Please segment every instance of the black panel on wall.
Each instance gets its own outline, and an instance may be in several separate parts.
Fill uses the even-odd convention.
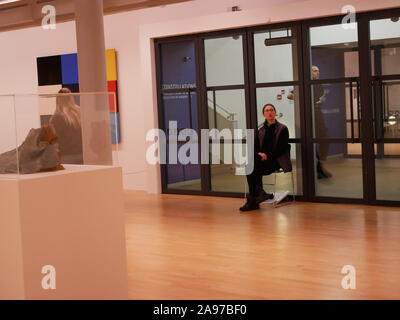
[[[62,84],[62,77],[61,60],[61,56],[51,56],[49,57],[45,57],[37,58],[38,78],[39,86],[49,85],[53,85]]]
[[[77,83],[75,84],[63,84],[62,87],[64,88],[68,88],[70,89],[72,93],[79,93],[79,84]]]
[[[72,93],[79,93],[79,84],[77,83],[73,84],[63,84],[62,87],[70,89]],[[74,96],[75,103],[79,106],[80,106],[80,96],[78,95],[76,96]]]

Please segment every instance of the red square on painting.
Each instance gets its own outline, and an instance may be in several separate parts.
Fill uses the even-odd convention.
[[[109,97],[109,108],[110,112],[118,112],[118,108],[117,93],[117,81],[109,81],[107,82],[108,88],[108,92],[114,92],[115,94],[115,101],[114,98],[111,94]]]
[[[277,100],[282,100],[282,95],[280,94],[277,95]]]

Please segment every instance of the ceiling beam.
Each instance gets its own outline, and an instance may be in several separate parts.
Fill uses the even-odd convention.
[[[51,5],[55,7],[56,11],[56,22],[59,23],[75,20],[74,5],[74,0],[22,0],[12,3],[7,3],[0,6],[0,32],[40,26],[44,16],[41,11],[45,5]],[[104,15],[113,14],[125,11],[129,11],[184,2],[193,0],[104,0]]]

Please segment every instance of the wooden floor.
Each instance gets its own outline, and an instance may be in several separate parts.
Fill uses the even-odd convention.
[[[264,203],[261,210],[244,213],[237,211],[244,199],[172,195],[149,195],[144,192],[125,191],[125,199],[129,292],[130,299],[400,299],[400,208],[374,207],[359,205],[321,204],[300,202],[276,208]],[[353,265],[356,270],[356,290],[344,290],[341,285],[344,275],[341,271],[344,265]]]

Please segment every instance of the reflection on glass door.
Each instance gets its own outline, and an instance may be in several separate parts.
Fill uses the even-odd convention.
[[[376,200],[385,200],[400,201],[400,92],[400,24],[399,17],[391,17],[386,19],[370,20],[370,27],[371,66],[373,78],[372,88],[373,92],[374,138],[375,149]]]
[[[358,41],[357,26],[353,29],[344,29],[341,24],[312,27],[309,28],[310,50],[310,57],[311,63],[309,72],[310,76],[309,84],[313,129],[312,133],[315,185],[315,196],[320,197],[349,198],[363,198],[363,177],[361,151],[361,118],[359,96]],[[335,37],[327,37],[328,33]]]

